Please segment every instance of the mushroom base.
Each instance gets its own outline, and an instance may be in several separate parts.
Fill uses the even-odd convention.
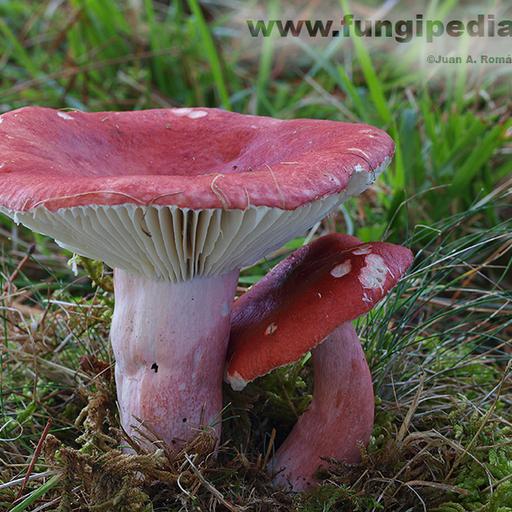
[[[323,458],[332,458],[348,463],[356,463],[360,461],[360,448],[368,443],[372,431],[374,416],[374,396],[371,375],[358,337],[350,322],[346,322],[339,327],[320,345],[313,350],[314,380],[314,394],[310,407],[298,420],[292,431],[278,450],[270,465],[276,485],[286,487],[298,492],[306,489],[315,483],[315,472],[328,464]]]
[[[121,423],[126,432],[147,448],[152,447],[143,437],[162,439],[170,449],[177,450],[200,433],[200,429],[211,427],[219,440],[222,403],[222,379],[230,326],[230,314],[238,277],[238,271],[223,275],[174,283],[152,280],[117,269],[114,273],[115,305],[111,331],[111,340],[116,361],[115,372]]]

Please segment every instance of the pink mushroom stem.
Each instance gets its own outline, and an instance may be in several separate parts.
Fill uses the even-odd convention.
[[[138,430],[146,427],[172,448],[178,449],[199,433],[199,429],[209,425],[214,428],[218,439],[220,435],[220,413],[222,406],[222,378],[230,327],[230,314],[239,272],[235,271],[224,275],[198,278],[176,283],[152,280],[116,268],[114,275],[115,306],[111,332],[111,340],[116,361],[115,374],[122,427],[130,435],[142,439]]]
[[[309,408],[298,420],[289,436],[279,448],[271,463],[271,468],[275,476],[274,483],[291,488],[295,491],[302,491],[315,483],[315,472],[328,463],[321,457],[329,457],[349,463],[356,463],[360,461],[360,448],[368,443],[372,430],[374,415],[374,396],[371,375],[358,337],[351,323],[345,322],[330,334],[323,343],[313,350],[314,380],[314,396]]]

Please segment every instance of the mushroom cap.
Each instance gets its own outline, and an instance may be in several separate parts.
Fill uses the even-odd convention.
[[[0,168],[1,184],[0,205],[12,211],[26,211],[42,204],[49,210],[79,206],[132,204],[143,205],[171,205],[193,209],[245,209],[251,206],[265,206],[291,210],[323,197],[342,192],[348,187],[353,175],[363,174],[363,190],[371,181],[372,173],[388,163],[394,152],[393,140],[384,132],[368,125],[309,119],[284,120],[233,113],[217,109],[198,108],[146,110],[142,111],[85,113],[77,111],[66,112],[37,107],[26,107],[0,116]]]
[[[66,112],[36,107],[17,110],[0,116],[0,210],[33,230],[53,237],[62,246],[77,254],[105,261],[109,266],[158,280],[183,281],[198,276],[219,275],[254,263],[292,238],[301,234],[349,196],[358,194],[372,183],[376,175],[386,167],[393,153],[393,141],[383,132],[370,126],[304,119],[285,121],[263,117],[242,115],[215,109],[173,109],[101,113]]]
[[[357,238],[348,235],[332,234],[320,238],[292,253],[234,303],[226,378],[234,389],[241,389],[249,382],[279,367],[295,361],[319,344],[342,323],[353,320],[367,312],[393,288],[412,262],[412,254],[409,249],[388,243],[379,242],[362,244]]]

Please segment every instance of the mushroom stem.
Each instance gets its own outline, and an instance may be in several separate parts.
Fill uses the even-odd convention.
[[[351,323],[345,322],[326,338],[313,352],[314,378],[314,394],[310,407],[298,420],[292,431],[278,450],[269,466],[275,475],[274,483],[300,492],[315,483],[315,472],[328,463],[321,458],[333,458],[348,463],[356,463],[360,461],[360,447],[368,443],[372,429],[374,416],[374,396],[371,375],[358,337]]]
[[[201,427],[212,426],[219,440],[223,372],[230,327],[230,314],[239,272],[235,271],[221,276],[197,277],[188,281],[175,283],[153,280],[118,269],[114,269],[115,305],[111,331],[111,340],[116,361],[115,375],[122,426],[130,436],[135,436],[141,444],[147,446],[139,432],[153,432],[172,449],[179,449],[198,434]]]

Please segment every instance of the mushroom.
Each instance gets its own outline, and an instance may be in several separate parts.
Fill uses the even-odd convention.
[[[300,492],[314,484],[316,471],[325,465],[325,458],[334,458],[351,464],[360,461],[360,448],[368,443],[372,429],[374,414],[374,399],[371,375],[360,343],[351,321],[368,311],[389,292],[411,264],[413,254],[404,247],[380,242],[363,244],[356,238],[347,235],[331,234],[318,239],[294,252],[235,302],[232,314],[232,323],[226,379],[235,390],[241,390],[246,384],[278,367],[294,362],[311,349],[314,369],[314,394],[310,406],[300,417],[289,435],[278,449],[270,464],[275,483]]]
[[[212,426],[219,437],[223,372],[230,327],[230,313],[240,267],[250,265],[315,224],[345,199],[364,190],[388,164],[395,148],[387,134],[371,126],[315,120],[280,120],[202,108],[163,109],[132,112],[85,113],[33,107],[9,112],[0,117],[0,211],[35,231],[51,236],[63,247],[83,256],[101,260],[114,269],[115,307],[111,331],[121,423],[128,434],[142,439],[141,430],[149,430],[171,447],[180,448],[204,426]]]

